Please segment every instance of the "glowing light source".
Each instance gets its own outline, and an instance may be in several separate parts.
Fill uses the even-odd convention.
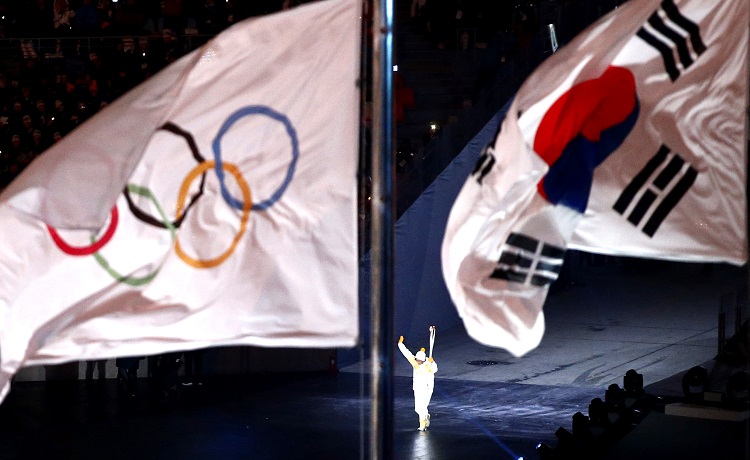
[[[553,458],[553,450],[547,443],[541,442],[537,444],[536,449],[535,449],[541,460],[545,460]]]

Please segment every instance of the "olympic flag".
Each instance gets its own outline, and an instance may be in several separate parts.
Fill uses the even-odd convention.
[[[22,366],[121,356],[138,356],[217,345],[242,344],[285,347],[353,347],[358,337],[356,205],[356,174],[358,151],[360,4],[359,0],[326,0],[281,13],[238,23],[110,105],[33,162],[0,196],[0,399],[7,393],[11,376]]]
[[[744,263],[747,259],[747,245],[745,192],[748,25],[750,4],[744,0],[631,0],[605,17],[544,62],[520,88],[493,144],[486,148],[456,200],[450,214],[442,247],[443,272],[447,287],[470,336],[486,345],[505,348],[518,357],[537,347],[544,333],[543,307],[549,285],[558,277],[567,247],[614,255],[690,261]]]

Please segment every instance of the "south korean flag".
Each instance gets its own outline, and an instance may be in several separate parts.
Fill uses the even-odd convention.
[[[544,333],[543,305],[550,285],[560,273],[566,248],[605,254],[686,261],[744,263],[747,259],[746,203],[745,192],[748,28],[750,5],[746,0],[632,0],[603,18],[545,61],[519,89],[494,142],[485,149],[454,203],[448,221],[442,247],[443,273],[448,290],[470,336],[482,344],[504,348],[517,357],[535,349]]]

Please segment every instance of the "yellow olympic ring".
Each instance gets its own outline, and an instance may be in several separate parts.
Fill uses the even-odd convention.
[[[249,187],[247,183],[241,175],[238,167],[232,163],[222,162],[222,168],[234,176],[241,190],[243,197],[243,207],[240,228],[228,250],[214,259],[200,260],[190,257],[184,252],[179,243],[179,239],[175,237],[175,251],[180,258],[187,264],[196,268],[209,268],[217,266],[226,260],[234,251],[246,228],[252,203],[251,195]],[[187,197],[190,184],[193,180],[208,170],[214,168],[216,162],[212,161],[204,161],[196,166],[186,177],[183,182],[180,189],[177,203],[176,218],[178,220],[182,217],[183,209],[183,204]]]

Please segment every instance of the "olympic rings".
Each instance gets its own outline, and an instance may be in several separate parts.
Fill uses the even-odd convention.
[[[189,265],[195,268],[209,268],[217,266],[226,260],[234,251],[246,228],[252,204],[249,186],[242,176],[238,167],[234,164],[226,162],[222,164],[222,174],[224,169],[234,176],[242,192],[244,203],[242,210],[240,229],[227,250],[216,258],[201,260],[193,258],[186,254],[180,245],[179,238],[175,238],[175,251],[182,260]],[[197,176],[202,174],[209,169],[216,167],[215,162],[210,160],[197,165],[186,177],[180,189],[177,204],[176,215],[178,219],[183,215],[183,202],[185,201],[190,184]]]
[[[137,207],[130,194],[129,186],[124,188],[124,195],[128,203],[129,208],[135,217],[143,222],[159,228],[168,229],[167,221],[163,219],[160,220],[148,214],[144,211]],[[181,137],[186,141],[194,159],[200,164],[205,161],[199,150],[192,134],[182,129],[173,123],[167,122],[159,128],[177,135]],[[182,217],[169,224],[177,228],[181,225],[182,220],[187,214],[187,209],[188,211],[203,193],[205,181],[205,173],[200,183],[198,192],[193,195]]]
[[[193,168],[183,181],[179,191],[174,222],[170,221],[151,190],[134,184],[129,184],[124,188],[123,193],[129,208],[136,219],[153,226],[169,230],[176,254],[186,263],[195,268],[210,268],[220,265],[234,252],[247,227],[251,210],[263,211],[274,205],[286,191],[294,175],[299,155],[299,143],[296,131],[289,118],[267,106],[244,106],[237,110],[226,119],[217,133],[212,143],[214,161],[207,160],[201,155],[196,142],[191,133],[170,122],[165,123],[158,129],[170,132],[184,139],[198,165]],[[249,115],[258,115],[268,117],[282,124],[291,142],[291,159],[285,176],[276,190],[271,196],[257,203],[253,203],[250,187],[235,164],[223,161],[221,155],[221,141],[236,122]],[[204,193],[206,173],[211,167],[215,170],[219,183],[222,197],[228,205],[241,212],[240,228],[226,251],[212,259],[196,259],[186,254],[179,242],[177,231],[191,208]],[[91,245],[83,247],[75,247],[66,243],[52,226],[47,225],[48,232],[56,245],[66,254],[74,256],[92,255],[103,269],[118,281],[133,286],[142,286],[152,281],[159,272],[166,261],[166,256],[153,272],[141,277],[132,277],[121,274],[112,268],[107,260],[99,252],[112,238],[117,227],[119,216],[116,204],[111,211],[109,226],[97,242],[95,234],[91,238]],[[146,198],[152,202],[158,214],[154,216],[139,208],[132,199],[131,194],[136,194]],[[242,202],[231,196],[225,182],[225,172],[234,176],[242,195]],[[191,183],[201,175],[199,189],[188,198]]]
[[[77,247],[71,246],[64,241],[53,227],[47,225],[48,232],[57,246],[66,254],[74,256],[84,256],[93,254],[107,244],[114,234],[118,223],[118,211],[116,206],[114,206],[111,211],[110,218],[110,225],[102,236],[100,240],[88,246],[82,247]]]
[[[147,284],[155,278],[166,261],[166,256],[156,269],[150,273],[142,277],[134,277],[123,275],[112,268],[109,263],[99,252],[95,252],[93,255],[97,262],[101,265],[103,269],[115,279],[121,282],[135,287]],[[173,241],[175,240],[176,234],[176,228],[169,220],[153,194],[148,188],[138,186],[133,184],[129,184],[126,188],[127,191],[143,196],[151,200],[162,219],[163,224],[165,228],[169,229]]]
[[[214,155],[216,173],[219,179],[222,195],[229,205],[238,210],[243,210],[245,205],[230,195],[225,185],[224,180],[223,162],[221,156],[221,140],[234,123],[246,116],[253,115],[264,115],[282,123],[291,140],[292,148],[292,158],[288,168],[287,173],[281,184],[271,197],[259,203],[252,203],[252,210],[263,211],[270,207],[282,196],[293,177],[299,155],[299,144],[296,132],[290,120],[284,115],[266,106],[246,106],[239,109],[229,116],[219,130],[212,144]]]

